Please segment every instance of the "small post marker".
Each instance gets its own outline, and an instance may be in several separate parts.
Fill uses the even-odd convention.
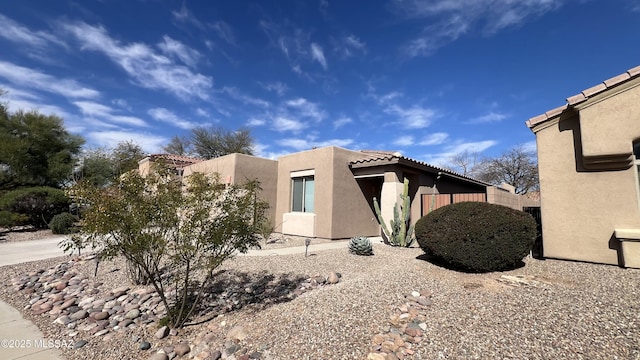
[[[308,255],[308,249],[311,242],[311,239],[307,238],[305,240],[305,247],[306,245],[305,252],[305,259]]]

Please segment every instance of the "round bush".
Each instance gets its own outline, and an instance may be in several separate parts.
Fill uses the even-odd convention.
[[[440,208],[419,219],[415,227],[415,232],[418,243],[425,253],[439,259],[455,269],[474,272],[485,272],[505,270],[517,267],[525,256],[529,254],[536,237],[536,223],[532,216],[523,212],[499,205],[477,202],[461,202]]]
[[[75,221],[77,220],[75,216],[67,212],[63,212],[54,216],[48,225],[54,234],[68,234],[72,232]]]
[[[30,187],[15,190],[8,192],[0,197],[0,209],[15,214],[15,219],[24,219],[21,221],[17,221],[11,226],[26,225],[31,225],[40,229],[46,229],[48,224],[55,215],[69,210],[70,200],[61,189],[46,187]]]

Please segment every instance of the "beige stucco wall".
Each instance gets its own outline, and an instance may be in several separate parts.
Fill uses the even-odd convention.
[[[540,206],[540,202],[535,200],[530,199],[522,195],[516,194],[501,188],[494,186],[489,186],[486,191],[487,197],[487,202],[489,203],[506,206],[518,210],[523,210],[524,207],[531,207]]]
[[[303,232],[302,236],[330,239],[339,239],[348,238],[355,235],[378,236],[379,226],[357,182],[348,166],[348,162],[362,157],[361,153],[335,147],[325,147],[283,156],[278,159],[278,176],[277,191],[279,195],[276,204],[276,231],[281,232],[286,229],[290,235],[300,235],[292,232]],[[291,173],[305,170],[314,170],[314,184],[315,188],[314,197],[315,228],[310,236],[310,229],[300,229],[298,224],[288,224],[283,227],[282,220],[295,221],[295,213],[291,216]]]
[[[639,130],[640,126],[640,77],[595,97],[583,106],[579,106],[581,132],[582,140],[582,149],[584,157],[624,154],[632,154],[632,142],[640,136]]]
[[[260,193],[260,198],[269,203],[270,207],[266,215],[273,224],[277,224],[275,216],[276,212],[277,171],[278,163],[273,160],[242,154],[231,154],[224,156],[204,161],[185,167],[184,172],[184,176],[186,177],[195,172],[210,173],[217,173],[220,177],[220,181],[224,183],[239,184],[246,183],[247,181],[258,180],[262,189]]]
[[[609,98],[604,102],[585,108],[577,115],[568,111],[562,117],[535,127],[537,142],[541,198],[544,251],[544,257],[568,259],[613,264],[620,264],[619,242],[614,235],[615,228],[640,229],[640,213],[638,187],[635,167],[613,171],[586,171],[582,164],[580,148],[596,156],[623,150],[630,152],[633,139],[640,138],[640,104],[637,87],[632,94]],[[586,123],[581,134],[583,117]],[[637,99],[634,104],[630,99]]]

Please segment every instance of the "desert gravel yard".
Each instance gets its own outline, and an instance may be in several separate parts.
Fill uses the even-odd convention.
[[[38,325],[49,339],[66,338],[75,331],[74,340],[84,340],[88,343],[79,349],[62,349],[67,359],[150,359],[161,349],[171,355],[179,342],[191,344],[191,352],[177,358],[215,358],[219,355],[232,359],[260,358],[267,359],[640,359],[640,271],[603,265],[553,260],[526,259],[526,267],[503,273],[473,274],[460,273],[442,268],[422,259],[420,248],[404,249],[375,244],[375,256],[365,257],[350,255],[346,249],[320,251],[306,258],[303,254],[260,257],[240,256],[225,264],[223,276],[229,277],[228,286],[249,289],[268,274],[297,281],[335,272],[341,275],[339,283],[296,292],[272,302],[252,302],[198,316],[200,322],[161,339],[153,337],[159,326],[135,324],[126,329],[96,336],[52,322],[56,317],[48,314],[36,315],[26,308],[33,296],[16,290],[11,282],[21,275],[54,266],[70,258],[60,258],[0,268],[2,287],[0,297],[14,306]],[[127,282],[120,263],[101,264],[97,278],[93,278],[94,262],[69,262],[69,270],[83,275],[96,291],[91,296],[98,300]],[[140,341],[149,341],[150,349],[140,350]],[[413,332],[405,331],[408,321],[416,326]],[[219,289],[233,302],[233,292]],[[240,283],[238,274],[246,274],[246,284]],[[382,340],[397,338],[395,345]],[[415,303],[419,293],[421,306]]]

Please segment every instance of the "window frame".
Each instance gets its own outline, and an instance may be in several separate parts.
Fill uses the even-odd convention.
[[[635,169],[634,173],[639,207],[640,207],[640,139],[638,139],[632,142],[633,154],[634,161],[633,159],[633,165],[632,165]]]
[[[291,173],[291,186],[290,211],[298,213],[314,213],[315,209],[315,170],[304,170]],[[296,183],[300,184],[299,188],[296,187]]]
[[[292,181],[291,208],[291,212],[297,212],[312,213],[314,212],[315,188],[315,181],[314,176],[306,176],[302,177],[295,177],[291,179]],[[313,188],[311,190],[311,194],[308,193],[309,183],[313,184]],[[301,184],[298,192],[296,192],[296,182],[299,182]],[[296,200],[299,200],[299,204],[297,204]],[[309,210],[309,201],[311,205]],[[308,198],[310,194],[311,199]],[[295,197],[301,197],[298,199]]]

